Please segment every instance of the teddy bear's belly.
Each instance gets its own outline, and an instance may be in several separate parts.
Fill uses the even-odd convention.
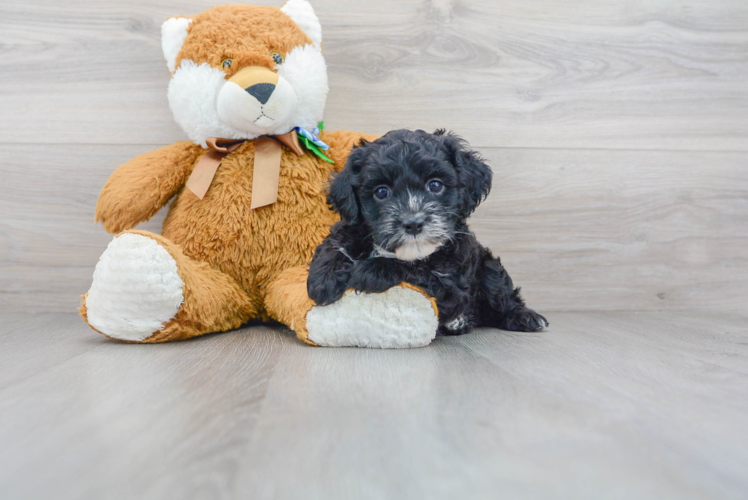
[[[162,234],[182,247],[185,254],[198,261],[203,261],[233,277],[247,293],[261,301],[268,283],[280,272],[290,267],[307,264],[311,261],[314,251],[327,235],[330,227],[339,218],[327,207],[324,185],[330,174],[328,169],[318,167],[314,161],[298,162],[289,167],[282,164],[277,203],[250,210],[252,178],[250,169],[224,161],[204,199],[199,201],[189,190],[183,189],[178,195],[164,223]]]

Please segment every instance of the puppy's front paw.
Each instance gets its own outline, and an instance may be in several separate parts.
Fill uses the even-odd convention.
[[[440,323],[440,333],[443,335],[461,335],[466,333],[470,330],[471,324],[467,316],[463,314],[449,321],[443,322]]]
[[[309,276],[307,284],[307,291],[310,298],[318,305],[328,305],[337,301],[341,298],[348,287],[347,273],[344,276],[336,274],[332,275]]]
[[[504,330],[526,332],[533,332],[542,330],[547,327],[549,323],[546,318],[532,310],[524,307],[520,307],[508,313],[503,319],[499,327]]]
[[[373,293],[381,293],[400,283],[394,279],[396,273],[388,259],[376,258],[358,261],[355,263],[351,271],[348,287],[360,292]]]

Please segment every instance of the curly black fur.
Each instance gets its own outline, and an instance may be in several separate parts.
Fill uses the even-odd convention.
[[[469,149],[459,137],[441,130],[431,134],[421,131],[395,130],[371,143],[364,142],[352,151],[344,168],[330,183],[328,202],[341,216],[341,221],[334,225],[329,236],[316,250],[309,272],[308,294],[317,304],[326,305],[337,301],[348,288],[371,293],[384,291],[402,282],[419,286],[438,300],[440,334],[461,334],[476,326],[488,326],[517,331],[537,331],[548,325],[547,319],[526,307],[499,259],[478,243],[465,221],[490,191],[492,172],[480,156]],[[409,259],[394,258],[396,254]]]

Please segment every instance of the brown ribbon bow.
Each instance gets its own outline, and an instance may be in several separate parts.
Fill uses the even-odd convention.
[[[300,145],[296,131],[292,131],[286,134],[270,136],[260,136],[254,140],[255,152],[253,172],[252,198],[250,208],[254,209],[275,203],[277,199],[282,148],[281,143],[301,157],[304,153]],[[237,140],[211,137],[206,140],[209,150],[198,162],[185,186],[202,201],[209,188],[216,172],[224,157],[238,148],[245,140]]]

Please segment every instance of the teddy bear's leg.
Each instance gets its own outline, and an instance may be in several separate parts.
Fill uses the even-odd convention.
[[[184,339],[207,333],[227,330],[238,327],[252,316],[255,310],[248,296],[231,277],[202,262],[196,261],[184,255],[179,246],[161,236],[143,231],[127,231],[114,238],[102,255],[94,271],[93,282],[80,307],[81,315],[92,328],[109,337],[125,341],[150,343]]]
[[[350,289],[339,301],[327,306],[317,306],[307,295],[307,267],[298,267],[285,270],[270,284],[265,302],[268,313],[294,330],[299,338],[310,344],[324,346],[350,346],[380,348],[400,348],[425,346],[435,338],[438,326],[438,312],[436,301],[419,288],[408,284],[401,284],[381,293],[373,294],[357,293]]]

